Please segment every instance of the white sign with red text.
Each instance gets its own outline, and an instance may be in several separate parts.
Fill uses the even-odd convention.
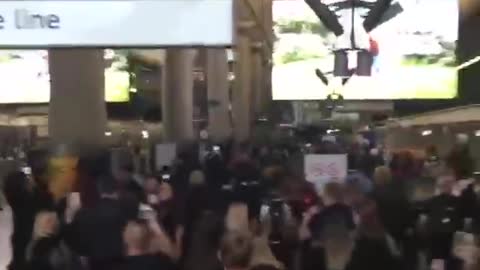
[[[317,155],[313,154],[311,155],[305,155],[304,166],[304,170],[307,181],[314,183],[318,187],[322,186],[326,183],[331,181],[335,181],[344,182],[347,175],[347,155],[341,154],[321,155]]]

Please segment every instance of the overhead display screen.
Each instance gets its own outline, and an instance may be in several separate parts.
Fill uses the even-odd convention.
[[[50,99],[50,78],[48,60],[48,52],[45,50],[0,50],[0,103],[47,103]],[[127,61],[123,51],[106,50],[105,54],[106,58],[107,66],[105,70],[105,98],[107,102],[125,102],[129,101],[129,74],[126,70]]]
[[[233,41],[233,0],[78,0],[23,0],[19,1],[3,0],[0,3],[0,46],[7,47],[33,47],[37,48],[74,46],[89,47],[109,47],[116,46],[137,48],[141,47],[172,46],[230,46]]]
[[[344,85],[337,79],[333,79],[334,59],[333,48],[338,48],[338,38],[325,27],[304,0],[275,0],[273,8],[274,16],[274,30],[276,37],[274,52],[274,64],[272,76],[274,100],[317,100],[326,99],[333,91],[343,95],[344,99],[359,100],[432,99],[449,99],[457,97],[457,78],[455,50],[458,33],[458,19],[459,15],[458,0],[396,0],[385,14],[379,26],[369,33],[365,33],[369,46],[367,50],[373,55],[371,77],[353,75]],[[315,69],[320,69],[330,81],[327,87],[316,75]],[[357,63],[357,52],[349,52],[348,56],[349,68]],[[331,8],[341,2],[346,2],[350,0],[321,0]],[[375,0],[360,0],[367,5]]]

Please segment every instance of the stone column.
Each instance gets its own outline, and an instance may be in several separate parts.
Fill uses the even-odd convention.
[[[105,105],[104,51],[100,49],[51,49],[49,52],[49,68],[51,80],[51,88],[49,112],[49,135],[53,143],[62,144],[100,145],[104,143],[107,122],[106,103]]]
[[[268,64],[272,57],[273,38],[272,0],[255,1],[251,0],[250,3],[254,10],[256,21],[256,35],[252,35],[256,38],[252,45],[252,73],[253,103],[255,106],[255,116],[264,116],[268,113],[271,101],[271,66]]]
[[[165,63],[164,86],[162,92],[162,116],[165,135],[165,140],[173,142],[183,142],[195,139],[193,124],[193,76],[194,60],[196,51],[192,49],[173,48],[167,50]]]
[[[273,51],[269,49],[263,56],[263,62],[262,64],[264,72],[264,88],[262,92],[264,97],[262,98],[264,111],[269,111],[271,107],[272,101],[272,55]],[[272,45],[271,49],[273,49],[274,38],[273,25],[273,1],[271,0],[263,1],[264,5],[263,13],[265,29],[267,29],[267,42]]]
[[[215,141],[221,142],[229,138],[232,131],[229,114],[229,84],[228,75],[229,71],[227,55],[225,49],[221,48],[222,49],[206,49],[206,71],[205,69],[207,83],[209,110],[209,136]]]
[[[233,124],[234,136],[235,140],[240,142],[248,139],[251,133],[251,126],[253,118],[252,115],[252,88],[251,81],[251,42],[249,36],[241,31],[237,38],[235,64],[234,68],[235,70],[235,76],[234,87],[232,96]]]
[[[256,46],[253,50],[251,66],[252,74],[252,102],[254,105],[254,117],[257,118],[264,112],[265,87],[264,84],[265,71],[263,67],[262,51],[262,47],[258,48]],[[260,47],[263,44],[258,43]]]

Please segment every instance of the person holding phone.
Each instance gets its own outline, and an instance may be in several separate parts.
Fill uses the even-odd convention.
[[[169,182],[169,175],[162,175],[157,177],[149,177],[145,184],[145,199],[142,204],[139,205],[139,218],[145,220],[147,215],[148,216],[154,215],[169,239],[173,244],[175,256],[172,257],[178,258],[181,254],[183,233],[183,225],[175,210],[179,208],[178,204],[176,204],[176,200],[173,188]]]
[[[68,243],[79,255],[88,258],[89,264],[91,270],[104,270],[117,269],[118,264],[121,263],[123,256],[123,241],[122,236],[124,228],[128,221],[137,218],[138,212],[138,206],[134,205],[126,205],[120,198],[115,179],[111,177],[104,177],[99,180],[99,187],[100,199],[95,208],[82,208],[75,214],[72,221],[65,230],[68,237]],[[76,199],[73,195],[70,201],[72,207],[76,205]]]

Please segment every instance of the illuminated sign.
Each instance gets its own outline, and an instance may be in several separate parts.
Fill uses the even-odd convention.
[[[233,42],[233,14],[232,0],[148,0],[68,1],[54,0],[40,1],[0,1],[0,46],[5,47],[23,46],[28,47],[61,47],[68,46],[91,47],[152,47],[200,45],[211,46],[230,46]]]

